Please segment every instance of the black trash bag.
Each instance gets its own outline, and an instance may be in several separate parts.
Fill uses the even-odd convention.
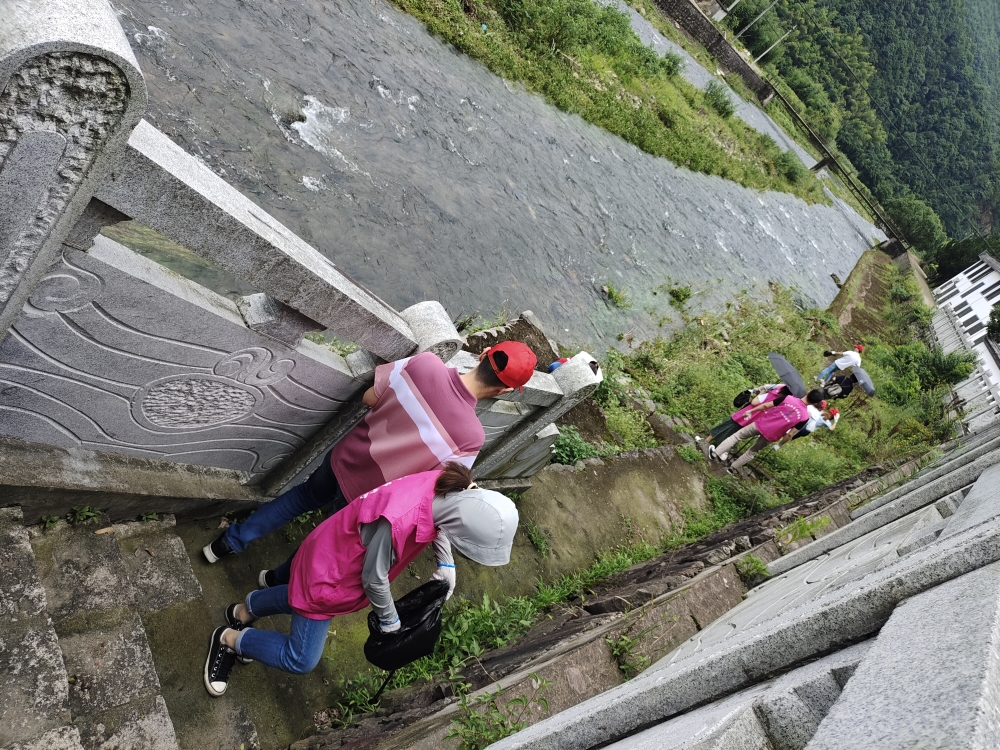
[[[432,653],[441,631],[442,610],[448,591],[448,582],[439,580],[432,580],[410,592],[394,603],[401,622],[401,629],[392,633],[382,633],[379,627],[379,621],[374,612],[369,613],[368,622],[370,635],[364,646],[364,654],[369,662],[386,671],[394,671],[422,657]]]
[[[752,398],[752,392],[748,389],[738,394],[733,400],[733,404],[736,409],[740,409],[748,405]]]

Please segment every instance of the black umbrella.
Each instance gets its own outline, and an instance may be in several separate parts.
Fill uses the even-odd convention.
[[[786,384],[793,395],[799,398],[805,398],[807,390],[804,380],[796,369],[782,356],[776,353],[769,353],[768,358],[773,366],[782,382]]]
[[[876,391],[874,384],[870,376],[865,370],[858,366],[854,366],[852,371],[859,385],[868,396],[874,396]]]

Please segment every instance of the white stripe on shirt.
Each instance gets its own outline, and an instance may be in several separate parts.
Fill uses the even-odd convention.
[[[400,360],[395,363],[388,382],[388,387],[393,390],[400,404],[416,426],[424,444],[439,461],[442,465],[448,461],[455,460],[470,468],[476,457],[460,457],[456,456],[447,441],[443,438],[418,399],[409,387],[409,383],[401,376],[401,371],[407,360]]]

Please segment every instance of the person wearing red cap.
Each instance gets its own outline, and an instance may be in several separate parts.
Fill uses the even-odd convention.
[[[464,374],[446,365],[430,351],[376,367],[374,385],[365,392],[361,401],[372,410],[334,446],[310,478],[261,507],[241,523],[232,523],[226,531],[202,550],[207,561],[213,563],[224,556],[242,552],[250,542],[270,533],[303,514],[331,504],[334,514],[359,496],[394,479],[421,472],[442,469],[450,460],[471,468],[485,440],[484,430],[475,410],[478,399],[494,398],[527,384],[535,368],[536,356],[521,342],[505,341],[483,351],[475,368]],[[439,570],[439,576],[454,586],[454,571]],[[260,585],[268,585],[262,571]]]
[[[855,344],[854,349],[842,352],[825,351],[823,356],[832,357],[839,357],[818,375],[817,374],[816,379],[823,385],[834,373],[854,367],[860,367],[861,363],[861,354],[864,349],[863,344]]]

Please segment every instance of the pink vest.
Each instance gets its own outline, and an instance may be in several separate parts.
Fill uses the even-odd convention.
[[[754,414],[750,421],[743,420],[743,415],[754,406],[748,405],[732,415],[732,419],[740,425],[756,424],[761,435],[770,442],[778,441],[792,426],[808,419],[808,413],[805,403],[796,397],[788,395],[780,405]],[[768,393],[762,403],[767,403],[775,400],[778,396],[780,388]]]
[[[361,541],[360,525],[384,518],[392,525],[393,548],[397,557],[389,572],[389,581],[394,580],[436,537],[433,515],[434,483],[442,471],[436,470],[412,475],[391,481],[360,496],[342,510],[325,521],[306,537],[293,559],[288,590],[288,602],[295,612],[307,618],[321,620],[362,610],[369,602],[360,581],[366,550]]]

